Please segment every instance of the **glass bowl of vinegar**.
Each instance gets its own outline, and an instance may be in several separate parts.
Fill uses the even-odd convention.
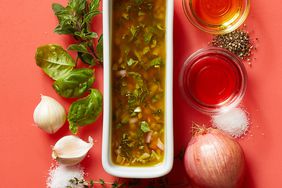
[[[192,24],[203,31],[213,34],[223,34],[231,32],[237,29],[246,19],[249,13],[250,7],[250,0],[183,0],[183,8],[187,18]]]
[[[207,47],[199,50],[192,54],[185,62],[181,70],[179,80],[181,92],[188,103],[197,110],[205,114],[218,114],[229,110],[237,106],[241,101],[246,91],[247,79],[247,72],[241,60],[235,55],[225,49],[213,47]]]

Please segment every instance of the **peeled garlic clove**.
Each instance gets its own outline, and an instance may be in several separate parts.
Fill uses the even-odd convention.
[[[40,128],[46,132],[52,134],[58,131],[64,124],[66,120],[66,114],[65,110],[62,105],[52,98],[47,96],[41,95],[41,100],[40,102],[35,109],[33,115],[34,121],[37,125]]]
[[[64,137],[57,141],[57,142],[53,148],[52,157],[52,158],[56,160],[60,163],[67,166],[72,166],[77,164],[81,162],[85,157],[93,145],[93,140],[90,136],[88,139],[89,143],[88,143],[77,137],[72,135],[70,135]]]

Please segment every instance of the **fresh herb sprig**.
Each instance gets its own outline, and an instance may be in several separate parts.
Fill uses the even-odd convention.
[[[94,65],[98,63],[101,64],[103,61],[103,44],[102,46],[103,40],[103,35],[99,36],[98,43],[95,49],[94,43],[94,39],[98,39],[98,34],[91,30],[91,22],[93,18],[97,15],[101,13],[99,9],[100,0],[92,0],[89,2],[86,0],[70,0],[65,8],[62,4],[54,3],[52,4],[52,8],[54,12],[58,19],[59,23],[57,27],[55,28],[54,32],[61,34],[67,34],[72,36],[77,42],[76,44],[72,44],[68,46],[68,50],[76,51],[79,59],[83,62],[89,65]]]
[[[79,179],[75,177],[69,180],[70,185],[65,188],[73,188],[79,186],[85,188],[94,188],[94,185],[100,185],[104,188],[106,188],[107,185],[111,186],[111,188],[118,188],[125,187],[126,184],[124,183],[120,183],[117,181],[111,182],[107,182],[102,179],[97,180],[99,181],[90,180],[89,182],[83,179]]]
[[[69,181],[71,185],[70,185],[65,188],[73,188],[77,187],[90,188],[94,188],[95,185],[99,185],[104,188],[137,188],[141,187],[146,188],[180,188],[188,187],[192,186],[188,179],[181,180],[181,182],[171,182],[168,177],[168,175],[162,177],[151,179],[122,179],[118,178],[118,179],[112,182],[109,182],[102,179],[96,180],[92,180],[88,181],[83,179],[79,179],[75,177],[69,180]],[[183,163],[185,150],[183,146],[177,154],[176,154],[174,162],[179,162]]]
[[[49,44],[41,46],[37,48],[35,57],[36,63],[48,76],[54,80],[53,87],[59,95],[65,98],[80,98],[71,104],[68,115],[69,127],[70,131],[75,134],[77,133],[79,127],[87,125],[95,122],[102,110],[102,95],[99,90],[93,89],[93,84],[95,80],[95,72],[92,67],[94,64],[102,62],[103,46],[103,36],[101,35],[95,48],[93,39],[98,38],[98,33],[91,31],[90,23],[94,16],[100,13],[99,9],[98,11],[100,0],[93,0],[89,1],[85,0],[69,0],[68,4],[65,8],[61,4],[54,3],[52,7],[59,21],[59,25],[55,28],[55,32],[59,34],[68,34],[73,36],[77,40],[77,44],[71,44],[67,49],[77,51],[79,59],[88,65],[88,68],[78,68],[76,62],[65,49],[58,45],[54,44]],[[87,97],[82,98],[86,93],[88,93]]]
[[[65,188],[73,188],[77,187],[90,188],[94,188],[95,185],[99,185],[104,188],[141,188],[139,187],[148,188],[180,188],[190,186],[190,182],[176,183],[170,183],[167,177],[166,176],[158,178],[146,180],[136,179],[130,179],[122,180],[118,179],[117,181],[111,182],[104,181],[103,179],[100,179],[96,181],[93,180],[87,181],[83,179],[73,178],[69,180],[69,181],[71,185],[69,185]]]

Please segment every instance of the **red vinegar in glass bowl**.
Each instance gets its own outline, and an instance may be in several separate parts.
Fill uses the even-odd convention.
[[[246,90],[247,74],[244,66],[239,58],[235,55],[226,50],[219,48],[210,47],[210,48],[201,49],[190,56],[183,65],[180,76],[180,86],[184,97],[191,106],[203,113],[212,114],[220,113],[236,106],[241,102]]]

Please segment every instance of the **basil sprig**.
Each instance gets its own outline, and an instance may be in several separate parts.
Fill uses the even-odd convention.
[[[102,47],[102,34],[98,40],[98,43],[95,49],[94,40],[98,38],[98,33],[91,31],[91,22],[93,18],[97,15],[101,13],[99,9],[100,0],[92,0],[89,2],[86,0],[70,0],[66,7],[56,3],[52,3],[52,8],[59,22],[58,26],[55,28],[54,32],[61,34],[67,34],[72,36],[78,42],[75,44],[71,44],[67,49],[75,51],[78,53],[78,57],[83,62],[89,65],[94,65],[97,63],[102,63],[101,53]]]
[[[70,54],[60,46],[55,44],[48,44],[37,48],[35,57],[37,65],[50,77],[54,80],[53,87],[58,94],[63,97],[68,98],[80,98],[74,102],[71,104],[68,115],[69,127],[72,133],[77,133],[79,127],[95,122],[102,110],[102,94],[97,90],[92,88],[95,80],[94,71],[92,66],[103,61],[103,36],[98,37],[98,33],[91,31],[90,23],[95,15],[100,14],[99,7],[100,0],[93,0],[89,1],[85,0],[69,0],[69,1],[66,7],[56,3],[52,5],[53,10],[58,19],[59,23],[54,32],[61,34],[69,34],[78,42],[68,46],[68,50],[75,51],[77,52],[77,57],[76,61],[72,58]],[[78,58],[89,67],[87,68],[76,68]],[[95,41],[96,37],[98,40],[95,48]],[[88,93],[86,97],[80,99],[85,95]]]

